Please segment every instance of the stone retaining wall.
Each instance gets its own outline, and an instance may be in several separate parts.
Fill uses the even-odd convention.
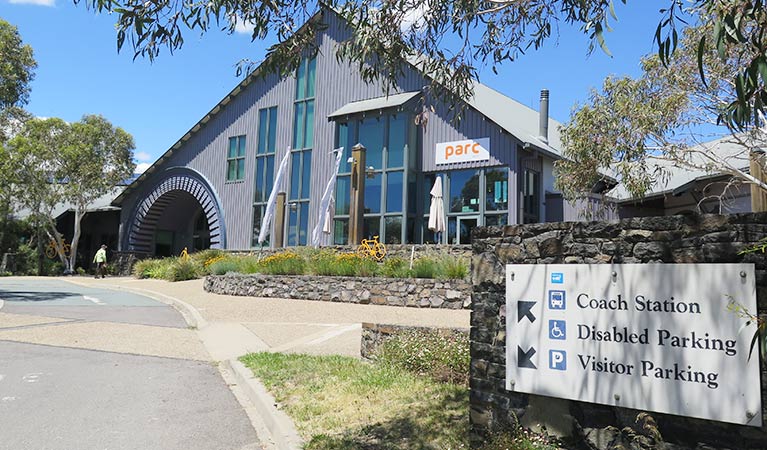
[[[399,334],[412,331],[437,332],[442,336],[447,336],[455,334],[460,334],[469,335],[469,329],[463,328],[436,328],[413,326],[384,324],[366,323],[362,323],[361,348],[361,357],[368,359],[375,359],[378,348],[387,340]]]
[[[411,244],[386,244],[387,257],[397,257],[409,259],[414,248],[414,254],[416,258],[423,256],[430,256],[447,255],[470,258],[471,254],[471,245],[466,244],[460,245]],[[225,251],[229,253],[242,254],[259,254],[262,256],[267,256],[272,254],[294,249],[295,248],[276,248],[278,249],[230,250]],[[335,246],[321,247],[321,249],[329,249],[341,253],[353,253],[357,251],[357,246]]]
[[[226,274],[228,275],[212,275],[205,278],[204,287],[205,291],[219,294],[230,295],[297,299],[424,308],[439,308],[456,309],[469,308],[471,301],[471,284],[465,280],[401,279],[364,277],[298,276]]]
[[[648,416],[634,410],[512,392],[505,390],[505,264],[581,263],[754,263],[756,269],[757,301],[759,314],[767,313],[767,255],[760,253],[738,255],[740,251],[767,237],[767,214],[761,214],[680,216],[626,219],[618,222],[554,223],[519,226],[480,228],[473,230],[471,344],[470,412],[472,445],[477,446],[490,432],[505,429],[518,420],[525,426],[545,426],[549,431],[573,436],[581,442],[581,447],[596,449],[631,449],[658,448],[669,449],[716,448],[767,449],[767,427],[757,428],[655,413]],[[767,373],[762,360],[762,385],[763,421],[767,424]]]

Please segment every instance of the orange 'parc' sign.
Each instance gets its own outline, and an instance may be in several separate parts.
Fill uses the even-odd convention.
[[[490,142],[489,138],[474,139],[442,143],[436,144],[436,164],[449,164],[463,162],[486,161],[490,159]]]

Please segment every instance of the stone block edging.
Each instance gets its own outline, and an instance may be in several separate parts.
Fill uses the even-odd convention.
[[[471,308],[471,283],[467,280],[406,279],[368,277],[356,277],[267,275],[259,274],[248,275],[238,274],[208,275],[204,282],[204,291],[213,293],[227,295],[296,299],[423,308],[466,309]]]

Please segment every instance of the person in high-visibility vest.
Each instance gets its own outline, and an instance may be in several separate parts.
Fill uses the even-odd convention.
[[[106,245],[102,245],[95,255],[93,261],[97,266],[95,278],[105,278],[107,256],[106,251],[107,247]]]

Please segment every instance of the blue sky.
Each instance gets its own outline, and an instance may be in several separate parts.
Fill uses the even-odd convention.
[[[116,48],[115,16],[97,15],[80,5],[75,7],[70,0],[0,0],[0,17],[17,26],[24,42],[33,47],[38,65],[27,110],[39,117],[60,117],[68,121],[78,121],[83,114],[101,114],[133,135],[136,142],[136,159],[138,163],[151,163],[169,148],[228,93],[241,80],[235,76],[235,64],[242,58],[261,60],[268,45],[263,42],[251,42],[248,34],[231,34],[215,31],[202,35],[187,32],[184,47],[172,55],[165,52],[152,63],[140,57],[134,61],[131,49],[126,47],[119,55]],[[566,122],[574,103],[586,101],[590,88],[599,87],[606,75],[639,74],[639,56],[653,51],[652,36],[659,19],[658,9],[668,4],[668,0],[634,0],[626,6],[616,0],[616,10],[619,20],[606,38],[613,58],[597,49],[587,57],[588,38],[576,29],[562,26],[559,37],[548,41],[543,49],[531,50],[515,62],[503,66],[496,76],[489,69],[482,73],[481,82],[537,110],[540,89],[547,88],[551,91],[550,113],[556,119]]]

